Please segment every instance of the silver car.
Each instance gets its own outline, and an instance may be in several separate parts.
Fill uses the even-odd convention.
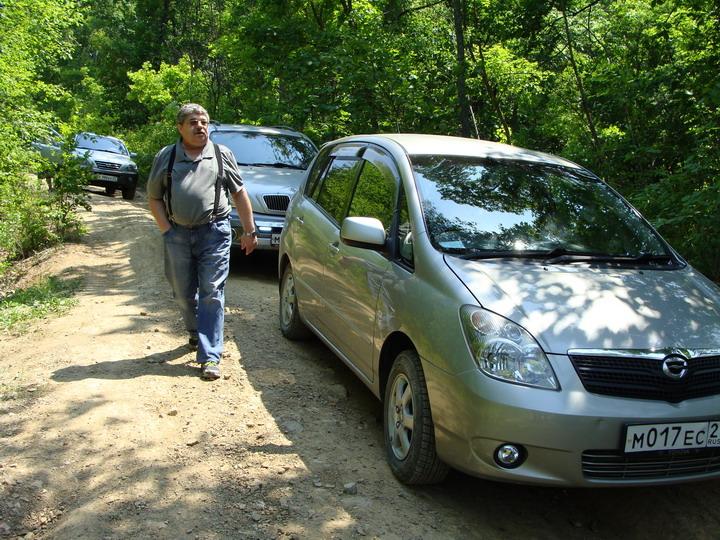
[[[720,477],[720,288],[689,266],[623,198],[589,171],[559,157],[500,144],[452,137],[398,134],[349,137],[323,145],[302,189],[291,202],[279,254],[281,332],[292,340],[314,333],[383,401],[387,461],[397,478],[409,484],[441,481],[450,466],[485,479],[562,486],[604,486],[662,484]]]
[[[277,250],[288,204],[304,177],[308,166],[317,153],[317,148],[309,138],[300,132],[286,127],[268,127],[232,124],[221,124],[213,122],[209,130],[209,137],[213,142],[225,145],[233,151],[252,205],[258,243],[257,250]],[[237,211],[233,208],[230,216],[233,233],[233,246],[238,248],[243,230]]]
[[[92,170],[93,174],[89,180],[89,184],[105,188],[106,194],[113,196],[116,190],[120,190],[124,199],[133,200],[135,196],[138,182],[138,168],[134,160],[137,154],[129,152],[123,141],[115,137],[86,132],[75,134],[72,150],[72,154],[82,160],[84,167]],[[52,163],[57,163],[62,159],[63,140],[59,133],[50,128],[45,138],[32,143],[33,147]]]

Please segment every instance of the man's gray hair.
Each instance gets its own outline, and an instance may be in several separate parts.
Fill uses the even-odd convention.
[[[205,108],[198,104],[194,103],[186,103],[181,106],[177,114],[176,119],[176,124],[182,124],[187,117],[193,114],[202,114],[206,116],[209,121],[209,115]]]

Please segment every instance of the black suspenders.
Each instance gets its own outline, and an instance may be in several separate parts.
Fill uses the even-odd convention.
[[[215,194],[212,218],[215,219],[218,214],[220,195],[223,184],[224,176],[224,169],[222,155],[219,146],[215,143],[213,143],[218,170],[215,185]],[[170,152],[166,175],[166,209],[169,220],[173,222],[172,215],[171,197],[172,189],[172,172],[176,155],[176,145],[174,144]]]

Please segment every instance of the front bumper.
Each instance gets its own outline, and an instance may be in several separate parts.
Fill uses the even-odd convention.
[[[261,250],[276,251],[279,249],[280,235],[284,227],[285,219],[285,215],[277,216],[257,213],[253,213],[253,218],[257,235],[258,244],[256,249]],[[241,247],[240,238],[244,230],[238,215],[233,208],[230,217],[232,232],[232,247]]]
[[[720,449],[691,450],[634,454],[623,454],[625,427],[629,424],[646,424],[699,421],[720,418],[716,395],[678,403],[611,397],[592,394],[585,391],[567,356],[551,355],[550,360],[562,386],[562,391],[541,390],[493,380],[476,370],[452,375],[423,360],[435,427],[436,442],[439,456],[450,465],[473,475],[496,480],[529,484],[584,487],[600,487],[667,484],[720,477]],[[501,468],[494,460],[495,449],[506,443],[522,445],[526,452],[526,460],[516,469]]]
[[[122,190],[129,188],[136,188],[138,181],[138,174],[135,172],[127,172],[111,171],[100,169],[93,169],[93,177],[89,182],[90,185],[115,188]]]

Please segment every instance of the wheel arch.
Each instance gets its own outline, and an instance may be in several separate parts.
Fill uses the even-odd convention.
[[[403,332],[397,331],[390,334],[386,339],[380,352],[378,367],[378,380],[379,394],[381,401],[384,401],[385,391],[389,375],[394,361],[398,354],[404,350],[409,349],[413,350],[417,353],[417,349],[410,338]]]

